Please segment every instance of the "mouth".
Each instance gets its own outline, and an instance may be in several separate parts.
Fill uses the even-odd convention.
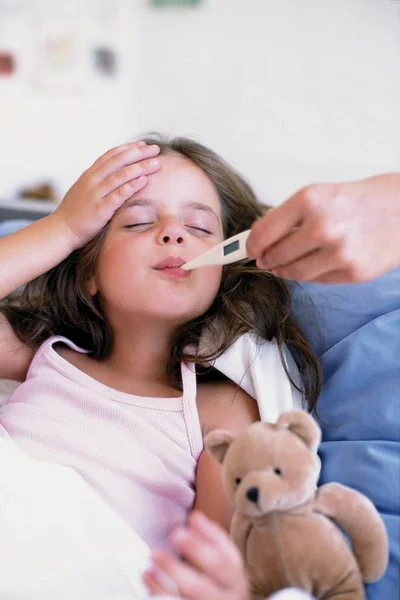
[[[181,268],[183,264],[188,261],[185,261],[179,257],[170,257],[161,261],[153,268],[158,271],[170,277],[180,279],[185,279],[192,273],[189,271],[185,271]]]

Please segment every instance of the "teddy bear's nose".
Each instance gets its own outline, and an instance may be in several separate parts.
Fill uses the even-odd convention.
[[[253,487],[248,489],[246,494],[248,499],[252,502],[256,504],[258,502],[259,492],[258,488],[257,487]]]

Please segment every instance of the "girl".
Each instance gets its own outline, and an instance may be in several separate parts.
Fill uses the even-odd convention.
[[[180,266],[230,236],[250,227],[264,212],[247,183],[213,151],[183,137],[168,142],[157,138],[117,147],[104,154],[77,180],[53,214],[0,241],[0,298],[5,298],[0,307],[0,377],[22,381],[0,416],[0,435],[9,436],[29,455],[73,467],[151,547],[164,546],[168,538],[185,562],[164,550],[154,552],[154,563],[174,579],[183,597],[197,600],[226,598],[241,600],[247,598],[246,581],[238,552],[222,529],[228,529],[231,513],[222,490],[219,469],[203,450],[202,437],[210,429],[221,427],[238,431],[259,418],[256,402],[229,380],[216,381],[212,370],[204,368],[244,333],[252,330],[266,340],[276,338],[281,349],[289,344],[302,376],[304,393],[312,410],[319,391],[318,363],[290,314],[289,295],[283,281],[250,265],[216,266],[185,273]],[[165,591],[150,571],[144,578],[152,594]],[[208,347],[200,353],[199,339],[207,331]],[[28,282],[22,294],[7,295]],[[193,513],[185,527],[186,517],[193,507],[201,510]],[[193,367],[198,366],[198,383]]]

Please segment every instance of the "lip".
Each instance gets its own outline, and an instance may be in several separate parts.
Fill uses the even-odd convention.
[[[158,263],[154,268],[157,270],[170,269],[175,268],[179,268],[188,261],[185,261],[179,257],[167,257]]]
[[[160,271],[164,274],[170,277],[180,279],[185,279],[192,273],[189,271],[184,271],[181,267],[186,261],[179,257],[168,257],[155,265],[154,269]]]

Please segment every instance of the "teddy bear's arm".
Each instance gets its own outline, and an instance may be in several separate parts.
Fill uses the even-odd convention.
[[[230,531],[231,537],[238,547],[244,559],[246,559],[246,542],[252,527],[252,523],[249,518],[236,512],[235,512],[232,518],[231,523]]]
[[[370,582],[378,580],[386,570],[388,559],[388,540],[386,530],[383,522],[373,503],[364,495],[348,487],[338,483],[329,483],[322,486],[317,490],[314,502],[314,510],[332,519],[349,535],[355,555],[365,582]]]

